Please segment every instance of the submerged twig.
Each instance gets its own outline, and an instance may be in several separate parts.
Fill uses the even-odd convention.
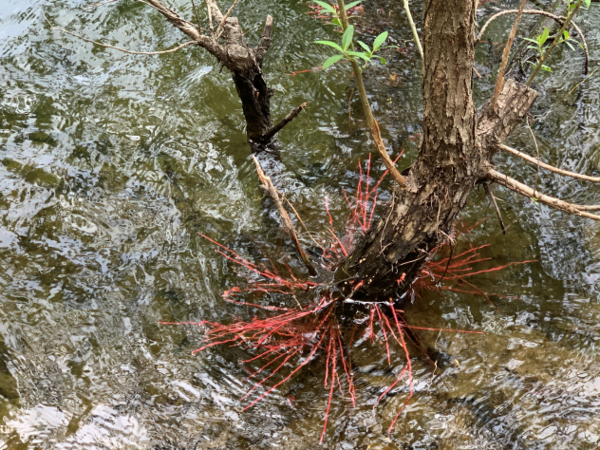
[[[309,272],[311,276],[316,276],[317,272],[301,245],[290,218],[281,201],[281,195],[272,183],[270,178],[263,171],[258,161],[254,155],[253,158],[261,186],[272,198],[282,219],[284,231],[290,236],[298,253]]]

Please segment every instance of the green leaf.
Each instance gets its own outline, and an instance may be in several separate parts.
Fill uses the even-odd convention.
[[[564,30],[564,34],[563,32],[564,38],[565,40],[569,40],[569,32],[566,30]]]
[[[546,27],[540,36],[538,36],[537,41],[540,47],[544,45],[544,44],[547,40],[550,34],[550,30],[549,27]]]
[[[322,68],[323,69],[325,69],[336,63],[345,57],[344,56],[344,55],[337,54],[329,58],[323,63]]]
[[[354,32],[354,27],[353,25],[349,25],[347,29],[345,31],[342,38],[342,45],[343,51],[346,51],[349,47],[352,42],[352,40]]]
[[[579,45],[581,49],[585,51],[585,49],[582,43],[578,41],[575,40],[575,42]]]
[[[322,1],[314,0],[314,4],[315,3],[319,5],[325,10],[330,13],[335,14],[335,10],[332,5]]]
[[[586,9],[589,9],[591,6],[591,0],[584,0],[584,3],[586,7]]]
[[[565,43],[571,50],[575,50],[574,46],[569,42],[567,41],[565,41]]]
[[[537,45],[538,45],[538,41],[533,39],[527,38],[521,38],[521,39],[535,43]]]
[[[370,53],[371,51],[370,47],[362,41],[359,40],[357,41],[360,46],[368,52]]]
[[[354,7],[363,1],[361,0],[357,0],[359,1],[355,1],[345,6],[346,10],[348,10]]]
[[[363,52],[361,52],[347,51],[346,54],[351,56],[358,57],[368,62],[370,61],[370,58],[368,54]]]
[[[542,64],[541,69],[548,72],[552,72],[551,68],[549,66],[543,65]]]
[[[334,48],[342,53],[344,52],[344,50],[338,44],[331,41],[316,41],[315,43],[329,46]]]
[[[341,26],[340,20],[337,18],[333,18],[332,21],[333,24],[336,25]]]
[[[384,66],[387,62],[385,58],[379,56],[375,56],[378,58],[379,58],[379,59]]]
[[[378,35],[373,44],[373,47],[374,51],[377,51],[383,44],[387,38],[388,37],[388,33],[389,32],[385,31],[384,32],[379,35]]]
[[[530,45],[528,45],[527,48],[529,49],[538,50],[538,47]]]

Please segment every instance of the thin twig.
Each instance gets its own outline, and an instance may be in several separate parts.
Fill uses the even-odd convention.
[[[290,218],[281,201],[281,194],[273,184],[270,178],[263,171],[256,157],[253,154],[253,159],[256,166],[257,173],[262,187],[272,198],[283,222],[283,229],[291,238],[300,256],[311,276],[316,276],[317,272],[301,245]]]
[[[585,206],[571,203],[537,192],[530,187],[516,180],[498,172],[493,169],[489,169],[488,173],[488,177],[490,180],[502,185],[520,194],[545,204],[561,211],[571,214],[600,221],[600,215],[596,215],[588,213]]]
[[[221,36],[223,28],[227,20],[235,7],[239,1],[240,0],[234,0],[233,4],[231,6],[221,21],[216,31],[216,37],[217,39]]]
[[[424,58],[424,54],[420,39],[413,19],[410,11],[409,4],[408,0],[403,0],[403,4],[413,35],[413,39],[418,49],[421,59],[421,68],[422,74],[424,77],[425,73]]]
[[[555,173],[562,175],[593,182],[600,183],[600,177],[595,177],[577,173],[561,169],[554,166],[541,161],[538,156],[538,159],[532,157],[520,151],[502,144],[498,144],[497,147],[502,150],[517,156],[527,161],[540,167]]]
[[[297,211],[294,206],[289,200],[285,194],[281,194],[283,198],[293,211],[295,215],[305,230],[308,234],[310,238],[317,246],[323,250],[325,250],[314,238]]]
[[[295,118],[308,106],[308,102],[306,102],[295,108],[283,119],[274,126],[265,132],[263,136],[265,140],[269,140],[284,127]]]
[[[192,6],[193,11],[197,22],[198,30],[199,32],[202,31],[201,22],[199,18],[194,0],[191,0]]]
[[[590,79],[599,69],[600,71],[600,67],[599,67],[595,69],[590,74],[568,92],[561,100],[562,101],[568,96],[570,95],[579,87],[584,83]]]
[[[158,55],[176,52],[181,49],[190,45],[199,44],[195,41],[189,41],[182,44],[174,48],[168,50],[149,52],[134,51],[110,45],[89,39],[77,34],[67,30],[54,26],[50,24],[51,29],[53,29],[73,36],[84,41],[106,48],[117,50],[128,54],[141,55]]]
[[[514,23],[507,42],[503,52],[502,62],[499,70],[494,92],[491,102],[492,108],[496,111],[497,100],[504,85],[505,70],[513,43],[516,35],[519,23],[527,0],[522,0]]]
[[[506,228],[505,228],[501,213],[499,208],[495,197],[488,183],[484,183],[484,188],[491,199],[495,209],[503,234],[506,235]]]
[[[539,186],[540,178],[540,155],[538,143],[534,133],[530,125],[529,121],[529,117],[527,114],[525,118],[526,120],[526,125],[532,137],[536,151],[537,157],[537,162],[536,166],[537,170],[537,175],[535,189],[537,190]]]

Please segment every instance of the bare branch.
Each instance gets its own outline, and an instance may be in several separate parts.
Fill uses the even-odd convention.
[[[543,194],[520,182],[496,171],[490,168],[488,172],[488,179],[502,185],[515,192],[538,201],[561,211],[571,214],[600,221],[600,216],[584,212],[588,207],[571,203]]]
[[[253,154],[253,158],[261,186],[272,198],[277,208],[283,223],[283,229],[291,238],[300,256],[311,276],[316,276],[317,274],[316,270],[305,253],[300,243],[290,218],[282,203],[281,198],[282,194],[278,191],[272,183],[270,178],[263,171],[256,157]]]
[[[266,19],[264,30],[256,50],[256,58],[259,66],[262,66],[262,62],[264,59],[271,45],[271,34],[273,22],[273,19],[271,15],[268,15]]]
[[[589,68],[589,50],[583,33],[575,21],[571,20],[570,23],[579,35],[581,37],[585,58],[585,68],[584,73],[587,75]],[[513,14],[518,14],[519,10],[504,10],[490,17],[486,23],[485,23],[476,39],[476,43],[481,41],[481,39],[487,28],[491,23],[493,21],[501,16]],[[524,10],[522,14],[529,15],[542,15],[551,18],[562,25],[567,18],[562,16],[558,16],[542,10]]]
[[[99,46],[116,50],[129,54],[140,55],[157,55],[171,53],[175,52],[181,49],[190,45],[198,45],[198,42],[194,41],[189,41],[182,44],[174,48],[168,50],[149,52],[134,51],[102,43],[97,41],[91,40],[67,30],[57,27],[51,25],[51,29],[53,29],[73,36],[86,42],[92,43]]]
[[[240,0],[234,0],[234,2],[221,20],[217,28],[216,33],[216,38],[218,39],[221,35],[223,31],[223,28],[227,20],[235,7],[239,1]]]
[[[307,101],[299,106],[293,109],[287,116],[274,126],[272,127],[263,135],[266,140],[269,140],[285,126],[295,118],[308,106]]]
[[[494,110],[496,110],[496,103],[504,85],[504,78],[506,66],[518,27],[527,0],[522,0],[514,23],[508,38],[505,48],[504,48],[502,60],[497,79],[493,96],[491,101],[491,105]]]
[[[522,152],[507,146],[503,144],[498,144],[497,147],[502,150],[512,154],[518,156],[532,164],[538,165],[543,168],[552,172],[557,173],[562,175],[593,182],[600,183],[600,177],[595,177],[577,173],[561,169],[549,164],[545,163]]]
[[[208,8],[209,12],[209,16],[212,17],[212,21],[220,23],[223,19],[223,16],[215,0],[205,0],[205,2]]]
[[[208,51],[220,61],[225,61],[227,57],[225,50],[216,40],[200,33],[196,26],[179,16],[178,14],[167,7],[158,0],[147,0],[143,2],[155,9],[163,15],[167,20],[169,22],[198,43],[202,47]],[[213,0],[206,0],[207,4],[210,3],[214,4],[214,8],[212,8],[213,16],[215,13],[215,8],[218,12],[218,8]]]
[[[208,18],[209,18],[209,26],[211,33],[211,34],[214,39],[214,29],[212,17],[211,7],[209,3],[210,2],[206,2]]]

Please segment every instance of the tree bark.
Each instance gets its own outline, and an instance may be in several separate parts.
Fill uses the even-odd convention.
[[[396,187],[390,204],[381,218],[361,239],[352,253],[337,271],[336,276],[341,291],[359,300],[374,300],[387,299],[407,290],[419,275],[432,250],[444,240],[450,238],[454,221],[465,205],[469,194],[478,182],[486,178],[496,144],[501,143],[520,122],[535,100],[537,93],[529,88],[508,79],[499,97],[496,110],[487,104],[477,118],[473,98],[473,74],[476,2],[469,0],[428,0],[424,10],[424,57],[423,103],[424,107],[423,140],[417,159],[408,172],[406,189]],[[353,290],[360,279],[363,283],[358,290]]]

